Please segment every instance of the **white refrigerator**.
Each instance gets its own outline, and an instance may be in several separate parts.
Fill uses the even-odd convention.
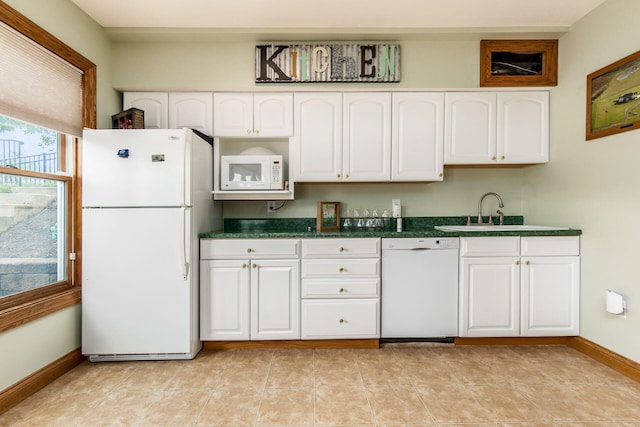
[[[92,361],[193,359],[202,346],[199,336],[198,292],[199,288],[199,250],[198,233],[222,228],[220,207],[212,200],[213,178],[213,152],[210,138],[190,129],[166,130],[87,130],[83,131],[82,148],[82,302],[82,353]]]

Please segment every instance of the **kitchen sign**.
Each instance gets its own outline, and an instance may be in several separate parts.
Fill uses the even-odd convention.
[[[400,46],[396,44],[273,44],[273,45],[256,45],[256,83],[282,83],[355,82],[400,82]]]

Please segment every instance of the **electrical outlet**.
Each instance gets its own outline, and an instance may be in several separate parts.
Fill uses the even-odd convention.
[[[267,211],[268,213],[272,213],[276,212],[276,202],[274,201],[267,201]]]

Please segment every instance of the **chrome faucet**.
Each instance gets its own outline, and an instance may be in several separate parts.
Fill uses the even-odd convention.
[[[498,205],[499,208],[504,208],[503,200],[502,200],[501,196],[494,192],[488,192],[481,197],[478,206],[478,214],[477,221],[478,225],[483,223],[482,214],[482,205],[483,201],[487,196],[491,195],[495,196],[498,200],[499,204]],[[497,211],[500,215],[500,225],[504,224],[503,223],[503,215],[501,211]],[[492,223],[491,216],[490,214],[490,219],[489,223]]]

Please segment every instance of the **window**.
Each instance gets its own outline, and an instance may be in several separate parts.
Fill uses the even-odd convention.
[[[66,171],[73,171],[71,161],[74,157],[66,153],[68,138],[56,132],[0,115],[0,166],[24,172],[20,175],[5,173],[0,174],[0,298],[43,287],[55,283],[68,281],[68,253],[73,250],[72,241],[68,241],[69,228],[72,224],[67,204],[71,181],[68,175],[57,176]]]
[[[0,259],[4,260],[0,265],[0,287],[0,332],[80,302],[79,281],[81,266],[70,254],[80,252],[79,218],[81,204],[76,172],[77,152],[76,138],[83,127],[96,128],[96,69],[95,65],[3,2],[0,2],[0,48],[3,58],[0,71]],[[43,75],[61,75],[60,83],[49,83],[35,96],[28,93],[29,88],[42,83]],[[24,69],[10,78],[8,70],[16,63]],[[69,107],[61,107],[59,103],[61,97],[71,100]],[[7,52],[16,53],[11,61]],[[71,85],[64,80],[71,75]],[[61,111],[73,113],[60,115]],[[3,277],[3,270],[10,273]]]

